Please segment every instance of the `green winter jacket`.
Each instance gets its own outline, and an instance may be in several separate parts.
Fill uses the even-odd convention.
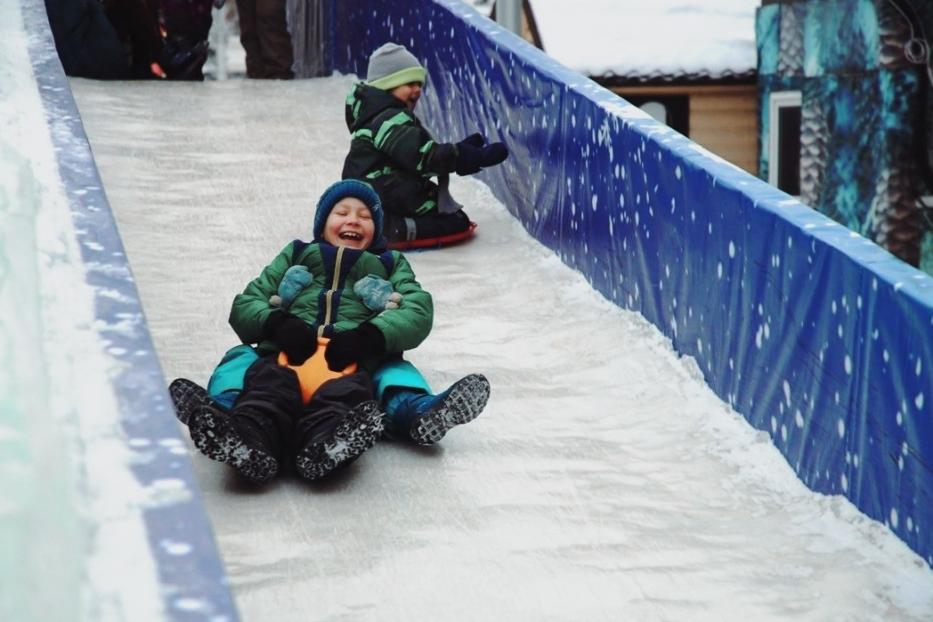
[[[319,336],[329,337],[354,328],[367,320],[381,331],[386,340],[386,356],[415,348],[428,336],[433,322],[433,303],[431,295],[421,288],[406,258],[397,251],[388,251],[382,254],[333,246],[325,242],[304,243],[296,240],[285,247],[272,262],[233,301],[229,322],[243,343],[258,343],[257,350],[260,355],[277,352],[279,347],[263,335],[263,326],[276,307],[270,306],[270,297],[275,294],[287,269],[294,265],[306,265],[313,278],[312,283],[298,294],[289,309],[290,313],[305,320],[317,330]],[[376,312],[369,310],[353,290],[353,285],[366,275],[374,275],[387,280],[402,297],[399,308]],[[360,362],[362,367],[371,372],[384,362],[384,358]]]
[[[430,180],[431,176],[450,174],[456,169],[457,149],[453,144],[437,143],[403,102],[394,97],[390,92],[360,83],[354,86],[347,98],[345,110],[346,122],[352,136],[350,151],[346,158],[342,174],[343,179],[359,179],[369,182],[379,194],[385,211],[401,216],[426,215],[437,210],[438,186]]]

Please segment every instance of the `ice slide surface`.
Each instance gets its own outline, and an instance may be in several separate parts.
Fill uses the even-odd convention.
[[[845,499],[814,494],[801,484],[765,434],[757,432],[710,392],[690,360],[680,359],[649,323],[610,304],[522,230],[478,180],[456,178],[452,190],[480,226],[477,239],[467,245],[408,255],[423,285],[435,294],[436,320],[432,337],[409,356],[439,389],[468,372],[483,371],[493,384],[487,412],[428,450],[383,442],[330,482],[311,486],[287,476],[260,490],[238,482],[230,468],[195,454],[194,461],[240,613],[245,621],[375,620],[933,620],[933,571],[883,526],[864,517]],[[166,377],[186,376],[202,382],[236,337],[226,323],[231,299],[289,240],[308,237],[314,204],[322,189],[339,176],[348,139],[341,109],[350,78],[286,82],[231,81],[199,84],[101,83],[73,79],[71,83],[129,256]]]

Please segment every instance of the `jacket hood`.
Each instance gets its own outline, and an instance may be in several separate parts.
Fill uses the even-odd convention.
[[[405,103],[398,99],[389,92],[363,83],[357,83],[346,99],[346,122],[351,133],[365,125],[377,115],[386,110],[392,108],[407,110]]]

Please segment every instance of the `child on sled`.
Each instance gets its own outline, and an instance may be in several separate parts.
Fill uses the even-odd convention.
[[[505,161],[508,154],[503,142],[488,144],[480,134],[475,134],[455,144],[437,143],[413,113],[426,81],[426,70],[405,47],[394,43],[387,43],[373,52],[369,60],[366,81],[355,84],[346,100],[345,117],[352,139],[342,174],[343,179],[362,179],[371,184],[381,197],[386,214],[386,236],[391,246],[403,246],[417,240],[468,237],[472,222],[448,192],[449,174],[470,175]]]
[[[169,388],[180,418],[187,423],[195,446],[208,457],[229,464],[249,480],[260,482],[270,479],[289,461],[303,478],[315,480],[352,461],[372,446],[384,427],[421,445],[438,441],[452,426],[470,421],[480,414],[489,396],[489,382],[480,374],[469,375],[435,397],[412,366],[401,359],[401,353],[420,344],[430,331],[433,320],[432,296],[421,288],[403,254],[385,249],[382,233],[383,215],[379,197],[367,183],[346,179],[327,188],[317,206],[311,243],[292,242],[234,299],[229,322],[244,344],[258,344],[238,347],[251,356],[236,391],[208,392],[187,379],[176,379]],[[302,365],[321,347],[329,371],[344,374],[322,383],[306,400],[293,367]],[[375,282],[386,281],[395,295],[391,305],[375,305],[360,284]],[[386,406],[385,414],[376,399],[377,395]],[[330,341],[319,347],[318,338]],[[287,304],[280,297],[286,292]]]

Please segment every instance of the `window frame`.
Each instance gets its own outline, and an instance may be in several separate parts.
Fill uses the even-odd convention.
[[[769,134],[768,157],[768,183],[778,188],[780,156],[780,112],[781,108],[793,107],[802,108],[802,91],[775,91],[769,94]],[[800,173],[798,169],[798,178]]]
[[[622,95],[629,103],[640,108],[644,103],[655,102],[665,107],[667,119],[666,125],[685,136],[689,138],[690,126],[690,93],[640,93],[628,95]]]

